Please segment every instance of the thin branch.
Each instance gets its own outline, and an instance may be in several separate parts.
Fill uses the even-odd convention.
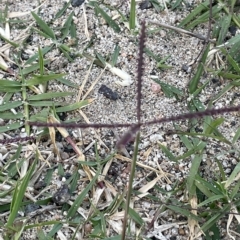
[[[53,123],[31,122],[27,122],[27,124],[31,126],[46,127],[55,127],[76,128],[105,128],[130,127],[135,128],[133,127],[148,126],[150,125],[164,123],[173,121],[173,122],[182,120],[186,120],[190,119],[199,118],[207,116],[212,116],[227,113],[240,111],[240,105],[236,105],[238,106],[215,109],[208,109],[204,111],[200,112],[187,113],[180,115],[175,116],[171,116],[167,118],[155,119],[151,121],[139,123],[140,124],[124,123],[111,123],[107,124],[95,123],[85,124],[87,123]]]
[[[152,20],[148,21],[148,23],[160,26],[166,28],[171,29],[180,33],[186,34],[187,35],[192,36],[204,41],[208,41],[214,43],[217,41],[213,39],[209,39],[209,38],[208,34],[207,37],[202,36],[202,35],[197,33],[193,33],[189,31],[185,30],[184,29],[172,26],[156,21],[150,21]]]
[[[137,72],[137,119],[139,124],[141,120],[141,102],[142,96],[141,92],[142,86],[142,79],[144,68],[144,59],[143,55],[145,46],[146,30],[145,20],[144,22],[143,20],[142,25],[141,32],[139,40],[139,54]]]

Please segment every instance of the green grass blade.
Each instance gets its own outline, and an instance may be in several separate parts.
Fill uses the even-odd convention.
[[[8,43],[14,47],[17,48],[15,47],[19,47],[19,44],[15,43],[16,42],[11,41],[7,38],[5,37],[1,34],[0,33],[0,38],[4,41]]]
[[[166,205],[167,208],[173,210],[173,211],[181,214],[189,218],[189,217],[197,221],[201,221],[201,218],[195,215],[188,210],[177,206]]]
[[[88,100],[85,100],[72,104],[62,107],[60,107],[56,108],[56,112],[63,112],[72,111],[78,109],[79,109],[89,104],[91,102]]]
[[[210,134],[214,132],[214,130],[218,130],[216,128],[224,122],[226,120],[223,118],[218,118],[212,121],[211,122],[208,126],[204,132],[206,134]]]
[[[0,126],[0,133],[2,133],[17,129],[19,129],[22,125],[23,127],[23,124],[17,123],[12,123],[14,124],[9,124],[6,126]]]
[[[38,59],[39,55],[37,52],[36,54],[35,54],[26,61],[24,65],[26,66],[31,64],[36,60]],[[43,48],[41,48],[42,55],[45,55],[47,53],[53,48],[54,44],[51,45]]]
[[[196,191],[195,182],[195,177],[199,170],[199,167],[201,163],[202,158],[202,154],[199,154],[195,155],[194,159],[192,159],[192,164],[190,169],[189,174],[187,178],[187,187],[190,197],[190,198],[195,195]]]
[[[70,57],[69,52],[71,52],[70,48],[65,44],[62,44],[58,46],[59,49],[64,55],[68,60],[69,62],[73,62],[73,59]]]
[[[206,222],[205,222],[201,228],[203,232],[205,232],[215,224],[220,218],[226,214],[226,212],[229,212],[230,210],[230,205],[226,205],[226,206],[222,208],[220,212],[219,212],[213,216]]]
[[[136,23],[136,2],[135,0],[131,0],[130,11],[129,26],[130,29],[135,29]]]
[[[232,143],[233,144],[235,144],[238,140],[240,136],[240,129],[239,127],[236,133],[233,138]]]
[[[188,150],[192,149],[193,148],[193,144],[189,140],[185,134],[180,134],[179,136],[181,140]],[[175,129],[180,131],[181,130],[179,126],[175,124],[174,125]]]
[[[64,3],[63,7],[59,10],[55,16],[54,20],[55,20],[61,17],[66,11],[70,5],[71,3],[71,1],[67,1],[69,2],[64,2]]]
[[[227,85],[215,96],[214,96],[210,102],[210,104],[214,103],[216,101],[226,94],[232,87],[233,89],[233,85],[231,83]]]
[[[94,6],[97,12],[101,14],[101,15],[111,28],[113,28],[114,31],[118,33],[121,31],[120,27],[118,25],[104,10],[97,5],[97,3],[94,3]]]
[[[40,75],[44,75],[44,61],[42,52],[40,47],[38,45],[38,52],[39,58],[38,56],[39,63],[39,67]]]
[[[211,197],[213,195],[220,195],[223,193],[215,187],[217,186],[212,184],[214,183],[211,183],[205,180],[198,175],[196,175],[195,179],[196,179],[195,183],[196,185],[200,190],[201,191],[208,197]]]
[[[50,99],[55,98],[69,96],[75,94],[72,92],[47,92],[49,93],[44,93],[36,95],[33,95],[27,98],[29,99],[27,100],[36,101]]]
[[[210,15],[209,11],[207,11],[201,15],[195,20],[191,22],[187,25],[186,29],[190,29],[195,27],[202,23],[204,23],[208,21],[209,21],[209,13]],[[212,17],[214,17],[222,10],[222,6],[220,6],[216,5],[212,7]]]
[[[114,66],[116,65],[120,50],[120,47],[116,44],[114,51],[111,57],[110,63],[113,67]]]
[[[221,76],[226,79],[234,79],[232,80],[236,79],[239,80],[240,79],[240,75],[239,74],[235,74],[227,72],[224,72],[222,71],[217,74],[220,76]]]
[[[7,120],[11,119],[11,120],[15,119],[19,119],[24,117],[24,116],[23,114],[19,112],[16,114],[13,113],[9,111],[7,112],[1,112],[1,119]]]
[[[240,163],[238,163],[235,167],[231,174],[227,180],[225,184],[225,188],[228,188],[234,181],[236,177],[240,171]]]
[[[83,190],[78,196],[73,203],[69,210],[67,214],[67,218],[72,218],[75,214],[77,211],[77,210],[81,204],[84,200],[87,194],[95,183],[101,171],[101,169],[100,167],[96,174],[91,181]]]
[[[199,204],[198,203],[198,207],[201,207],[210,203],[215,202],[225,197],[224,195],[214,195],[208,198],[208,199],[204,201]]]
[[[26,67],[22,70],[22,74],[25,75],[33,72],[39,69],[39,63],[36,63],[29,66],[30,67]],[[44,66],[50,63],[50,60],[46,59],[48,60],[44,60]]]
[[[223,49],[223,47],[221,50],[224,55],[226,56],[229,63],[233,70],[234,69],[239,75],[240,73],[240,69],[239,65],[234,59],[226,50],[227,49]]]
[[[154,81],[160,85],[162,90],[167,97],[171,98],[175,96],[177,97],[178,96],[184,96],[184,95],[183,91],[173,86],[168,84],[156,79],[153,79],[153,81]]]
[[[0,87],[17,87],[21,86],[21,83],[16,81],[7,80],[3,80],[1,79],[0,83]]]
[[[47,238],[53,237],[62,227],[64,225],[62,223],[59,223],[55,224],[47,235]]]
[[[189,91],[192,95],[197,89],[197,87],[200,79],[204,70],[204,66],[203,65],[205,64],[209,50],[210,46],[210,44],[208,44],[204,52],[200,62],[198,66],[197,71],[193,78],[191,80],[189,86]]]
[[[0,80],[0,92],[9,93],[12,93],[21,91],[22,85],[20,82],[7,80]],[[10,96],[12,94],[8,95]],[[5,103],[7,101],[6,99]]]
[[[177,162],[176,157],[170,152],[166,146],[159,144],[160,147],[164,153],[171,161],[176,162]]]
[[[35,159],[25,176],[22,180],[21,182],[18,182],[14,192],[13,199],[11,203],[10,213],[6,226],[9,227],[13,226],[13,223],[17,215],[21,205],[23,198],[29,182],[31,178],[33,172],[34,172],[37,160],[38,159]]]
[[[226,15],[228,16],[225,16],[221,19],[219,19],[220,27],[219,34],[216,45],[219,45],[223,43],[225,38],[226,38],[227,33],[230,26],[231,21],[232,17],[231,15]]]
[[[140,225],[140,226],[144,224],[144,222],[140,215],[133,209],[131,208],[129,208],[129,214],[130,218],[134,220],[136,223]]]
[[[56,37],[53,30],[48,26],[46,22],[41,19],[38,15],[33,12],[31,13],[33,17],[43,32],[50,38],[54,40],[56,39]]]
[[[64,24],[62,29],[61,30],[62,35],[61,38],[62,40],[65,39],[68,34],[69,34],[71,26],[73,23],[73,16],[74,12],[72,11],[69,15]]]
[[[10,110],[10,109],[18,107],[22,105],[22,101],[15,101],[13,102],[9,102],[5,104],[1,105],[0,106],[0,112],[7,111],[5,110]]]
[[[52,74],[48,75],[36,75],[32,78],[28,80],[25,81],[25,86],[30,86],[40,84],[42,84],[48,81],[53,80],[60,77],[65,76],[65,74]]]
[[[197,6],[196,8],[192,10],[190,14],[184,19],[180,22],[179,27],[182,27],[186,25],[191,22],[192,22],[193,19],[199,14],[204,11],[208,9],[209,4],[209,0],[205,1],[205,2],[198,5]]]
[[[199,141],[199,143],[190,150],[188,151],[184,154],[180,156],[175,158],[176,160],[177,161],[183,159],[184,159],[191,156],[193,154],[199,151],[202,151],[205,147],[207,144],[206,142]]]
[[[56,78],[56,81],[58,81],[67,86],[72,87],[77,89],[80,87],[76,84],[75,84],[68,80],[62,77],[58,78]]]
[[[237,183],[233,188],[230,194],[229,198],[232,200],[235,198],[236,194],[240,193],[239,192],[240,185],[240,181],[237,182]],[[240,199],[236,200],[239,201],[239,200]]]
[[[46,101],[40,100],[42,101],[30,101],[27,103],[31,106],[36,107],[50,107],[54,105],[56,106],[60,106],[63,104],[59,102],[50,101]]]
[[[225,143],[229,145],[231,145],[233,144],[224,137],[220,136],[216,136],[212,134],[199,133],[191,132],[181,132],[177,131],[176,133],[180,136],[178,137],[190,136],[197,137],[201,137],[201,139],[204,138],[211,138]],[[188,149],[190,149],[189,147]]]

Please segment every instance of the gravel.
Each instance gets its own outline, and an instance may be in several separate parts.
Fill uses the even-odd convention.
[[[137,44],[138,34],[130,34],[129,30],[122,24],[120,24],[121,32],[117,33],[107,25],[102,17],[96,17],[93,9],[83,4],[84,1],[71,1],[71,5],[63,16],[52,23],[56,27],[60,27],[72,10],[74,14],[74,22],[77,28],[78,47],[72,50],[81,53],[91,37],[95,37],[92,47],[87,49],[88,53],[93,55],[95,50],[103,56],[109,56],[117,43],[121,50],[116,67],[123,70],[130,75],[135,82],[127,87],[115,83],[121,79],[106,69],[103,74],[87,97],[95,99],[93,103],[78,111],[67,114],[66,119],[77,118],[81,122],[88,121],[94,123],[107,123],[111,122],[128,123],[136,123],[136,96],[135,85],[138,50]],[[142,95],[142,120],[147,121],[157,118],[167,117],[187,112],[187,105],[191,96],[187,97],[187,87],[192,75],[191,71],[195,68],[189,64],[196,59],[203,46],[199,39],[164,29],[148,35],[146,45],[153,52],[162,58],[169,56],[165,63],[173,68],[161,72],[156,66],[157,62],[145,55],[145,68]],[[141,140],[139,150],[138,162],[146,167],[139,166],[136,171],[135,188],[139,189],[147,184],[146,175],[154,179],[162,170],[165,174],[158,183],[162,189],[170,191],[176,181],[183,182],[187,177],[191,163],[191,159],[185,159],[176,164],[170,161],[159,147],[159,143],[168,147],[174,155],[180,155],[187,151],[176,134],[170,135],[166,133],[174,130],[172,122],[157,126],[147,126],[141,129]],[[95,142],[98,137],[102,142],[98,141],[97,147],[101,158],[105,157],[114,150],[117,136],[109,129],[96,130],[86,129],[79,131],[69,129],[70,133],[79,144],[87,160],[91,161],[95,160]],[[155,239],[184,240],[189,238],[189,231],[186,218],[182,219],[177,213],[165,210],[154,224],[154,228],[148,232],[148,237],[155,237]],[[55,48],[45,56],[51,59],[51,64],[46,68],[57,73],[66,73],[69,80],[81,87],[91,63],[85,58],[78,58],[70,62]],[[223,164],[224,170],[228,175],[237,163],[234,157],[220,156],[220,151],[227,146],[223,144],[218,144],[213,141],[208,145],[201,169],[206,179],[214,177],[218,167],[213,157],[219,157]],[[64,166],[64,173],[71,175],[75,168],[76,159],[75,152],[67,151],[68,145],[64,140],[60,150],[61,162],[53,152],[53,147],[50,140],[39,143],[38,149],[51,166],[58,166],[59,162]],[[158,21],[171,25],[177,25],[189,12],[191,8],[183,11],[174,11],[167,10],[157,13],[155,9],[142,3],[141,8],[137,7],[137,16],[139,24],[143,19]],[[126,159],[115,156],[106,177],[117,193],[123,192],[128,182],[130,166]],[[59,205],[74,199],[84,188],[86,175],[84,171],[79,172],[81,177],[78,183],[77,191],[71,197],[66,183],[67,177],[60,179],[56,169],[50,184],[54,189],[55,194],[52,201]],[[38,15],[47,22],[51,22],[56,14],[62,6],[63,2],[56,0],[43,1]],[[186,93],[185,97],[178,100],[174,98],[167,98],[160,89],[155,87],[152,76],[166,83],[173,85]],[[134,203],[142,217],[149,224],[159,206],[153,202],[140,199]],[[36,53],[39,45],[43,47],[49,44],[50,40],[33,33],[31,37],[31,43],[24,51],[22,58],[23,62]],[[38,5],[38,1],[13,1],[8,0],[9,12],[26,12],[33,11]],[[207,102],[221,90],[228,82],[220,84],[217,80],[213,80],[201,95],[200,100],[206,107]],[[225,136],[233,136],[239,125],[235,115],[226,115],[226,120],[219,129]],[[214,107],[219,108],[229,105],[232,100],[236,99],[235,104],[239,104],[239,98],[235,98],[236,89],[234,88],[216,103]],[[83,92],[83,96],[101,73],[103,69],[97,66],[93,65]],[[54,209],[47,214],[43,213],[40,217],[41,221],[64,220],[64,214],[58,209]],[[129,13],[128,1],[102,1],[113,6],[117,6],[128,17]],[[73,89],[54,81],[48,87],[48,91],[74,91]],[[56,239],[61,239],[62,233],[68,240],[75,233],[68,226],[64,226]],[[23,30],[12,23],[11,30],[11,39],[17,38]],[[35,239],[36,233],[34,229],[25,232],[21,239]],[[36,189],[40,191],[45,187],[42,181],[47,172],[47,167],[43,171]],[[203,24],[193,31],[206,36],[208,26]],[[17,146],[11,143],[8,147],[8,159],[12,158]],[[74,103],[78,95],[77,90],[73,96],[63,98],[66,103]],[[158,191],[151,189],[151,194],[163,201],[167,200]],[[13,137],[18,135],[25,136],[25,129],[7,134]],[[133,142],[125,147],[131,158],[133,152]],[[7,148],[0,146],[1,166]],[[100,5],[112,17],[116,16],[117,12]],[[32,24],[33,20],[29,14],[20,18]],[[187,130],[188,126],[186,122],[179,122],[180,129]],[[117,134],[121,136],[127,129],[116,129]],[[179,200],[184,200],[184,192],[179,192]],[[83,6],[86,12],[87,26],[85,25]],[[92,230],[88,223],[85,227],[87,232]],[[210,75],[202,78],[202,83],[211,77]],[[223,239],[228,239],[223,227]],[[111,229],[111,233],[116,235],[117,230]],[[7,138],[5,134],[0,134],[0,138]],[[44,231],[49,232],[51,228],[47,226]],[[1,8],[5,6],[6,1],[2,1]],[[52,190],[48,190],[47,195],[52,195]],[[148,30],[152,30],[157,26],[151,26]],[[22,155],[26,154],[28,150],[23,150]],[[21,99],[21,95],[13,97]],[[88,35],[85,31],[86,26],[88,30]],[[23,111],[23,107],[16,110]],[[199,236],[198,240],[205,239]],[[105,90],[100,90],[104,86]]]

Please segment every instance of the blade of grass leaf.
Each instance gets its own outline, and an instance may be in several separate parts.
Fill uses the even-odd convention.
[[[192,10],[190,14],[188,14],[186,18],[185,18],[180,22],[179,27],[183,27],[192,21],[197,15],[205,10],[207,10],[209,5],[209,0],[208,0],[204,2],[199,4],[196,8]]]
[[[35,71],[39,69],[39,63],[36,63],[29,66],[30,67],[25,67],[22,71],[22,75],[26,75]],[[47,60],[44,60],[44,66],[50,63],[51,62],[48,58]]]
[[[188,210],[177,206],[166,205],[167,208],[173,210],[173,211],[181,214],[189,218],[189,217],[197,221],[201,221],[201,218],[192,213]]]
[[[195,153],[203,150],[207,144],[206,142],[199,141],[199,143],[190,150],[188,151],[184,154],[180,156],[175,158],[176,160],[177,161],[183,159],[185,159],[193,154],[195,154]]]
[[[220,212],[211,217],[207,222],[205,222],[201,228],[203,232],[205,232],[215,224],[221,217],[225,215],[225,213],[230,211],[230,205],[226,205],[226,206],[222,208]]]
[[[223,193],[217,189],[216,186],[213,185],[213,183],[207,181],[202,178],[198,175],[196,175],[195,179],[196,179],[195,183],[196,185],[200,190],[201,191],[208,197],[211,197],[213,195],[220,195]]]
[[[192,162],[188,177],[187,178],[187,187],[189,194],[190,198],[196,194],[195,177],[199,170],[199,167],[201,163],[202,159],[202,154],[196,154],[192,160]]]
[[[114,47],[114,51],[111,57],[110,63],[112,66],[113,67],[116,65],[120,50],[120,48],[116,43],[115,49]]]
[[[30,101],[27,103],[31,106],[36,107],[50,107],[54,105],[55,106],[61,106],[62,104],[61,102],[45,101],[42,100],[38,101]]]
[[[114,31],[118,33],[121,31],[120,27],[118,25],[104,10],[97,5],[97,3],[94,3],[94,7],[98,13],[102,14],[101,15],[111,28],[113,28]]]
[[[75,84],[68,80],[62,77],[58,78],[55,79],[55,80],[60,82],[65,85],[71,87],[78,89],[79,87],[79,85]]]
[[[32,78],[30,79],[25,81],[25,86],[29,86],[33,85],[42,84],[45,82],[56,79],[57,78],[65,76],[67,74],[52,74],[48,75],[36,75]]]
[[[49,93],[44,93],[36,95],[33,95],[27,98],[29,99],[27,100],[36,101],[50,99],[55,98],[69,96],[75,94],[72,92],[47,92]]]
[[[176,162],[177,162],[176,157],[169,151],[167,147],[161,144],[159,144],[160,147],[164,153],[171,161]]]
[[[223,43],[225,38],[226,38],[226,35],[230,26],[231,21],[232,17],[231,15],[226,15],[228,16],[225,16],[221,19],[219,21],[221,25],[220,26],[219,37],[218,35],[217,44],[215,45],[219,45]]]
[[[227,188],[234,182],[235,178],[240,171],[240,163],[238,163],[235,167],[231,174],[228,178],[225,184],[225,188]]]
[[[184,96],[183,90],[182,92],[180,89],[179,89],[171,85],[165,83],[156,79],[153,79],[153,81],[154,81],[160,85],[162,90],[165,94],[166,96],[170,98],[176,96]]]
[[[16,108],[22,105],[22,101],[15,101],[13,102],[9,102],[5,104],[1,105],[0,106],[0,112],[12,109],[12,108]]]
[[[62,3],[64,4],[62,8],[59,10],[55,16],[54,20],[58,19],[59,18],[64,14],[70,5],[71,3],[71,1],[66,2]]]
[[[191,80],[189,86],[189,91],[192,95],[197,89],[197,88],[200,78],[201,77],[204,70],[204,66],[203,65],[205,64],[209,50],[210,46],[210,44],[208,44],[204,52],[200,62],[198,66],[197,71],[193,78]]]
[[[47,25],[47,23],[42,20],[38,15],[33,12],[31,13],[33,17],[36,21],[39,26],[42,30],[48,37],[49,38],[54,39],[52,40],[56,40],[56,37],[53,30]]]
[[[33,172],[34,172],[37,160],[37,158],[36,158],[30,167],[27,173],[20,183],[18,182],[14,192],[13,199],[11,203],[10,214],[7,221],[6,226],[9,227],[13,226],[13,223],[17,215],[21,205],[23,198],[29,182],[31,178]]]
[[[71,25],[73,21],[73,13],[74,15],[73,10],[69,15],[64,24],[62,29],[61,30],[62,35],[61,38],[63,41],[69,33]]]
[[[198,203],[198,207],[201,207],[210,203],[215,202],[218,200],[219,200],[225,197],[225,196],[221,194],[222,195],[215,195],[210,197],[206,200],[202,202],[199,204]]]
[[[97,172],[93,178],[90,182],[83,190],[78,196],[75,200],[72,205],[68,211],[67,216],[68,219],[73,217],[77,211],[77,210],[86,197],[87,195],[87,194],[95,183],[101,171],[101,168],[99,168]]]
[[[185,28],[186,29],[190,29],[195,27],[202,23],[204,23],[208,21],[209,19],[209,11],[206,11],[206,12],[199,16],[198,16],[196,20],[190,22]],[[216,5],[212,7],[212,17],[214,17],[222,10],[223,6]]]
[[[58,223],[56,224],[55,224],[47,235],[46,237],[49,237],[47,238],[52,237],[62,228],[63,224],[62,223]]]
[[[233,144],[235,144],[238,140],[240,136],[240,129],[239,127],[233,138],[232,143]]]
[[[33,63],[37,58],[38,60],[39,54],[37,53],[35,54],[31,57],[25,62],[24,66],[26,66]],[[52,45],[42,48],[41,49],[42,55],[45,55],[47,53],[53,48],[54,44],[50,44]]]
[[[16,114],[15,114],[11,112],[1,112],[1,119],[8,120],[13,119],[11,120],[16,119],[20,119],[24,117],[24,116],[23,114],[19,112]]]
[[[1,78],[0,85],[2,87],[17,87],[21,86],[21,83],[17,81],[6,80],[2,80]]]
[[[16,42],[11,41],[7,38],[5,37],[1,34],[0,33],[0,38],[4,41],[8,43],[14,47],[16,48],[19,47],[19,44],[15,43]]]
[[[0,126],[0,133],[2,133],[17,129],[18,129],[23,126],[23,124],[17,123],[12,123],[14,124],[9,124],[6,126]]]
[[[226,50],[226,49],[221,48],[222,53],[226,56],[229,63],[234,70],[239,74],[240,74],[240,69],[239,65],[233,58]]]
[[[131,0],[130,11],[129,26],[130,29],[135,29],[136,23],[136,2],[135,0]]]
[[[191,142],[186,136],[184,133],[182,134],[179,135],[179,136],[181,140],[188,150],[189,150],[193,148],[193,144]],[[174,125],[175,129],[180,131],[180,127],[176,124],[174,122]]]
[[[56,112],[64,112],[71,111],[82,108],[83,107],[89,104],[94,100],[92,99],[89,99],[85,100],[72,104],[62,107],[60,107],[56,108]]]
[[[189,132],[183,132],[177,131],[176,133],[178,134],[181,139],[183,139],[180,137],[188,136],[199,137],[203,137],[200,139],[205,138],[211,138],[225,143],[229,145],[232,145],[232,143],[226,139],[220,136],[214,136],[216,135],[202,133],[201,135],[201,133]]]

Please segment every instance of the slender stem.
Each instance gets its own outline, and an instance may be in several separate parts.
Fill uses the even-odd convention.
[[[202,35],[197,33],[193,33],[189,31],[185,30],[184,29],[173,26],[163,23],[157,21],[153,21],[151,20],[149,21],[148,22],[148,23],[160,26],[166,28],[171,29],[178,32],[191,36],[198,38],[201,40],[207,41],[205,40],[207,40],[213,43],[217,42],[215,41],[217,40],[212,39],[208,39],[208,36],[206,37]]]
[[[135,174],[136,165],[138,152],[138,148],[140,139],[140,132],[138,132],[135,140],[135,144],[133,160],[131,166],[131,170],[129,178],[129,183],[127,195],[126,206],[125,210],[123,226],[123,230],[121,238],[121,240],[124,240],[125,238],[127,226],[128,218],[129,209],[133,186],[133,181]]]

